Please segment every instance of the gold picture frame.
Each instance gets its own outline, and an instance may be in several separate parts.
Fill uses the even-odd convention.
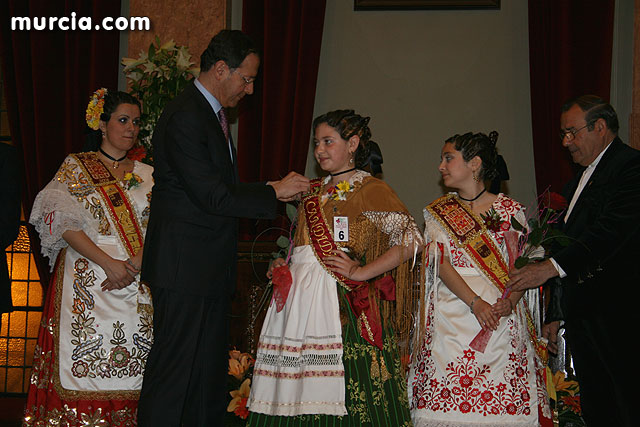
[[[438,9],[442,10],[451,9],[500,9],[500,0],[354,0],[354,10],[411,10]]]

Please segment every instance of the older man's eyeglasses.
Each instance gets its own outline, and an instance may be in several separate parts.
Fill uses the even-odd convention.
[[[576,138],[575,137],[578,132],[590,126],[590,123],[587,123],[586,125],[578,129],[575,129],[561,130],[559,134],[561,140],[564,141],[566,137],[567,141],[571,141]]]
[[[242,79],[244,81],[244,85],[247,86],[255,82],[255,78],[250,78],[243,75],[239,72],[236,70],[234,70]]]

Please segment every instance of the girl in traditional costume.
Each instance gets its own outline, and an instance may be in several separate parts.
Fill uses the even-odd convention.
[[[316,118],[313,125],[316,161],[330,176],[312,181],[310,193],[304,196],[298,210],[298,223],[294,239],[290,268],[292,283],[289,288],[276,286],[273,299],[266,316],[259,341],[249,404],[249,426],[410,426],[410,417],[406,392],[405,372],[396,340],[401,339],[406,344],[411,321],[407,304],[417,278],[411,260],[421,248],[422,238],[411,215],[389,186],[361,169],[368,163],[374,171],[377,165],[369,160],[378,152],[370,139],[369,120],[349,110],[337,110]]]
[[[138,281],[152,185],[152,166],[127,158],[127,152],[134,146],[140,127],[140,103],[125,92],[111,92],[101,89],[94,93],[87,109],[87,123],[98,140],[93,151],[71,154],[64,161],[54,178],[36,197],[30,219],[40,236],[43,254],[49,258],[53,274],[47,294],[35,354],[23,426],[78,425],[136,426],[137,403],[148,352],[152,343],[152,314],[149,290]]]
[[[445,187],[458,190],[434,201],[425,208],[425,283],[420,308],[420,326],[417,330],[408,384],[412,418],[415,426],[525,426],[552,425],[545,379],[546,356],[543,346],[538,345],[537,295],[535,291],[523,298],[523,292],[505,292],[509,269],[517,256],[517,242],[520,234],[511,227],[514,218],[521,224],[526,224],[524,206],[503,194],[492,194],[486,191],[484,181],[496,177],[499,158],[495,146],[498,133],[492,132],[489,137],[481,133],[456,135],[445,141],[439,167]]]

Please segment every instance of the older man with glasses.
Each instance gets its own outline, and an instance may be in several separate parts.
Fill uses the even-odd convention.
[[[568,149],[574,162],[583,167],[583,171],[565,186],[564,194],[570,202],[562,223],[564,232],[570,239],[570,244],[554,252],[552,258],[511,271],[511,281],[506,285],[516,290],[538,287],[551,278],[559,277],[561,284],[559,290],[561,313],[581,390],[581,401],[584,418],[588,426],[632,426],[634,404],[633,358],[629,357],[637,339],[638,286],[640,281],[640,152],[624,144],[618,136],[618,119],[614,108],[602,99],[592,95],[585,95],[567,102],[562,109],[560,134],[563,146]],[[557,321],[547,332],[552,350],[557,334]]]

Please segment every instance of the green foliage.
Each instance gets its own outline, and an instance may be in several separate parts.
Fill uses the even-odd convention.
[[[130,93],[140,100],[143,108],[142,117],[143,124],[140,129],[139,140],[147,153],[151,153],[151,141],[153,130],[158,119],[163,109],[168,102],[181,92],[188,82],[199,74],[199,68],[195,67],[187,47],[183,46],[177,46],[172,40],[161,45],[160,39],[156,35],[155,42],[150,45],[147,52],[141,51],[138,59],[128,58],[123,58],[122,63],[125,67],[123,71],[127,78]],[[152,163],[150,155],[144,161]]]

